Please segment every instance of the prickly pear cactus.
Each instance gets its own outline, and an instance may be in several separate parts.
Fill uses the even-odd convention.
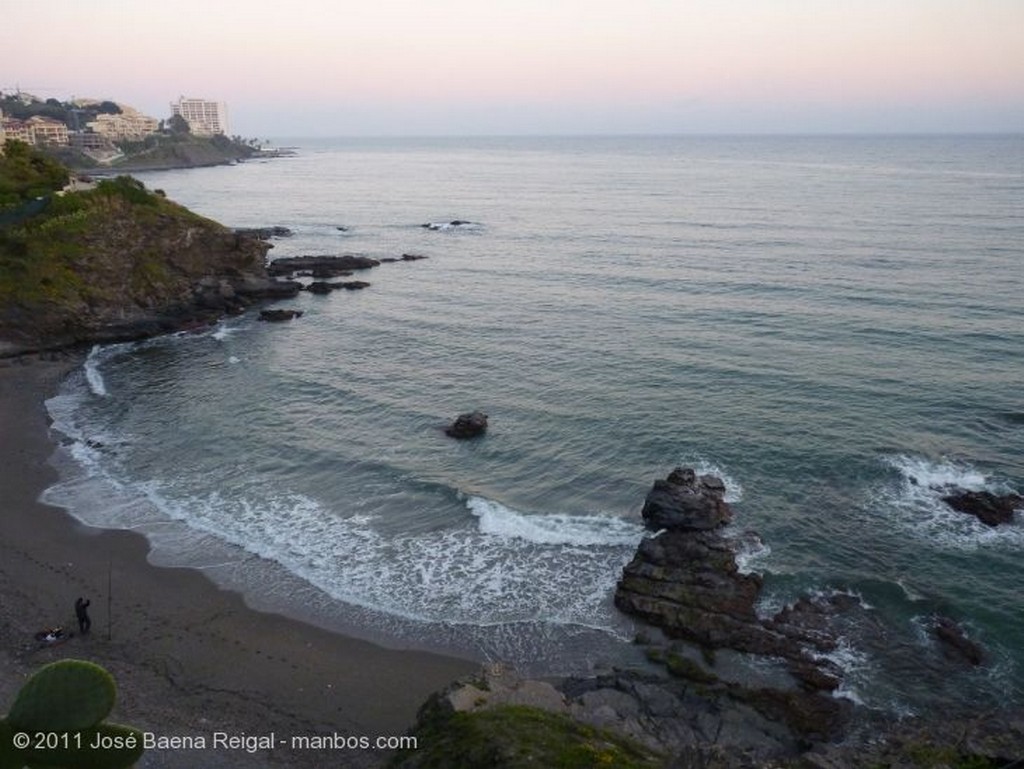
[[[43,667],[20,690],[6,718],[0,721],[0,769],[21,769],[26,766],[53,769],[119,769],[133,765],[142,754],[142,734],[132,728],[103,722],[114,705],[117,687],[107,671],[93,663],[77,660],[63,660]]]

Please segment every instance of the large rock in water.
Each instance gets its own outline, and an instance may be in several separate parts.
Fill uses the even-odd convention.
[[[836,689],[839,672],[820,655],[835,650],[837,641],[826,617],[845,608],[837,603],[803,599],[770,619],[760,619],[755,608],[763,586],[760,575],[740,573],[736,560],[737,539],[724,537],[722,530],[733,514],[724,499],[725,488],[720,478],[698,475],[691,469],[677,468],[666,479],[656,481],[644,504],[643,514],[647,527],[659,529],[659,534],[642,540],[633,559],[625,566],[614,596],[615,605],[621,610],[661,629],[669,637],[688,641],[706,650],[723,649],[784,659],[798,682],[808,690]]]
[[[1024,498],[1016,494],[998,495],[988,491],[975,491],[956,489],[943,497],[943,501],[955,510],[974,516],[987,525],[992,527],[1012,522],[1014,510],[1024,507]]]
[[[693,469],[676,468],[666,479],[656,481],[647,496],[642,511],[642,516],[647,527],[656,530],[660,529],[694,531],[715,529],[731,520],[732,514],[728,505],[724,500],[725,488],[721,479],[710,475],[697,476]]]
[[[446,434],[451,437],[458,439],[467,439],[476,437],[481,435],[486,431],[488,424],[488,419],[487,415],[479,411],[470,412],[459,415],[445,430]]]

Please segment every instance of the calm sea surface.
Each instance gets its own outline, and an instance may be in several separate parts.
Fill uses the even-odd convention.
[[[64,479],[45,496],[91,524],[138,529],[151,538],[155,563],[191,565],[244,592],[251,603],[396,645],[436,648],[479,658],[505,658],[536,672],[563,672],[631,658],[632,625],[610,605],[616,578],[642,535],[638,512],[651,482],[681,463],[725,478],[740,529],[757,530],[766,547],[748,551],[744,567],[766,575],[766,613],[806,591],[854,591],[868,607],[870,623],[847,628],[840,660],[849,675],[843,692],[876,707],[911,713],[949,699],[1024,703],[1024,519],[995,530],[945,508],[934,485],[1024,491],[1024,138],[1019,137],[490,139],[298,141],[298,156],[227,167],[142,174],[145,184],[230,227],[285,225],[295,234],[276,240],[271,256],[354,253],[378,257],[424,254],[428,260],[383,265],[362,276],[371,288],[287,301],[306,313],[291,324],[258,324],[251,313],[204,332],[97,349],[49,407],[57,429],[72,439],[55,459]],[[944,674],[926,624],[936,611],[958,618],[989,651],[989,665],[954,676]],[[490,415],[491,429],[484,440],[456,443],[440,430],[455,414],[478,407]],[[471,221],[434,231],[420,224]]]

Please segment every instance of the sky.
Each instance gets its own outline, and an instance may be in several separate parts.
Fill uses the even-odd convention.
[[[0,91],[20,88],[43,98],[95,97],[129,104],[159,119],[170,116],[169,103],[181,95],[224,101],[228,107],[231,133],[249,138],[402,135],[1024,132],[1024,0],[503,0],[246,0],[50,0],[7,4],[0,18]]]

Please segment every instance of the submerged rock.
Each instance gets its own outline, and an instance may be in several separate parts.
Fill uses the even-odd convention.
[[[304,311],[291,309],[266,309],[260,311],[259,321],[280,322],[291,320],[302,316]]]
[[[936,616],[932,630],[933,635],[940,643],[944,653],[948,658],[959,660],[974,666],[982,664],[984,656],[981,646],[969,638],[961,625],[950,618],[942,616]]]
[[[451,437],[458,439],[467,439],[477,437],[484,434],[488,426],[488,419],[487,415],[479,411],[470,412],[459,415],[445,430],[446,434]]]
[[[1016,494],[1011,494],[998,495],[988,491],[974,491],[959,489],[953,489],[943,497],[943,501],[953,509],[976,517],[983,523],[992,527],[1012,522],[1014,510],[1024,507],[1024,498]]]
[[[420,227],[433,231],[441,231],[461,227],[471,226],[475,223],[469,221],[461,220],[452,220],[448,222],[433,222],[421,224]]]

